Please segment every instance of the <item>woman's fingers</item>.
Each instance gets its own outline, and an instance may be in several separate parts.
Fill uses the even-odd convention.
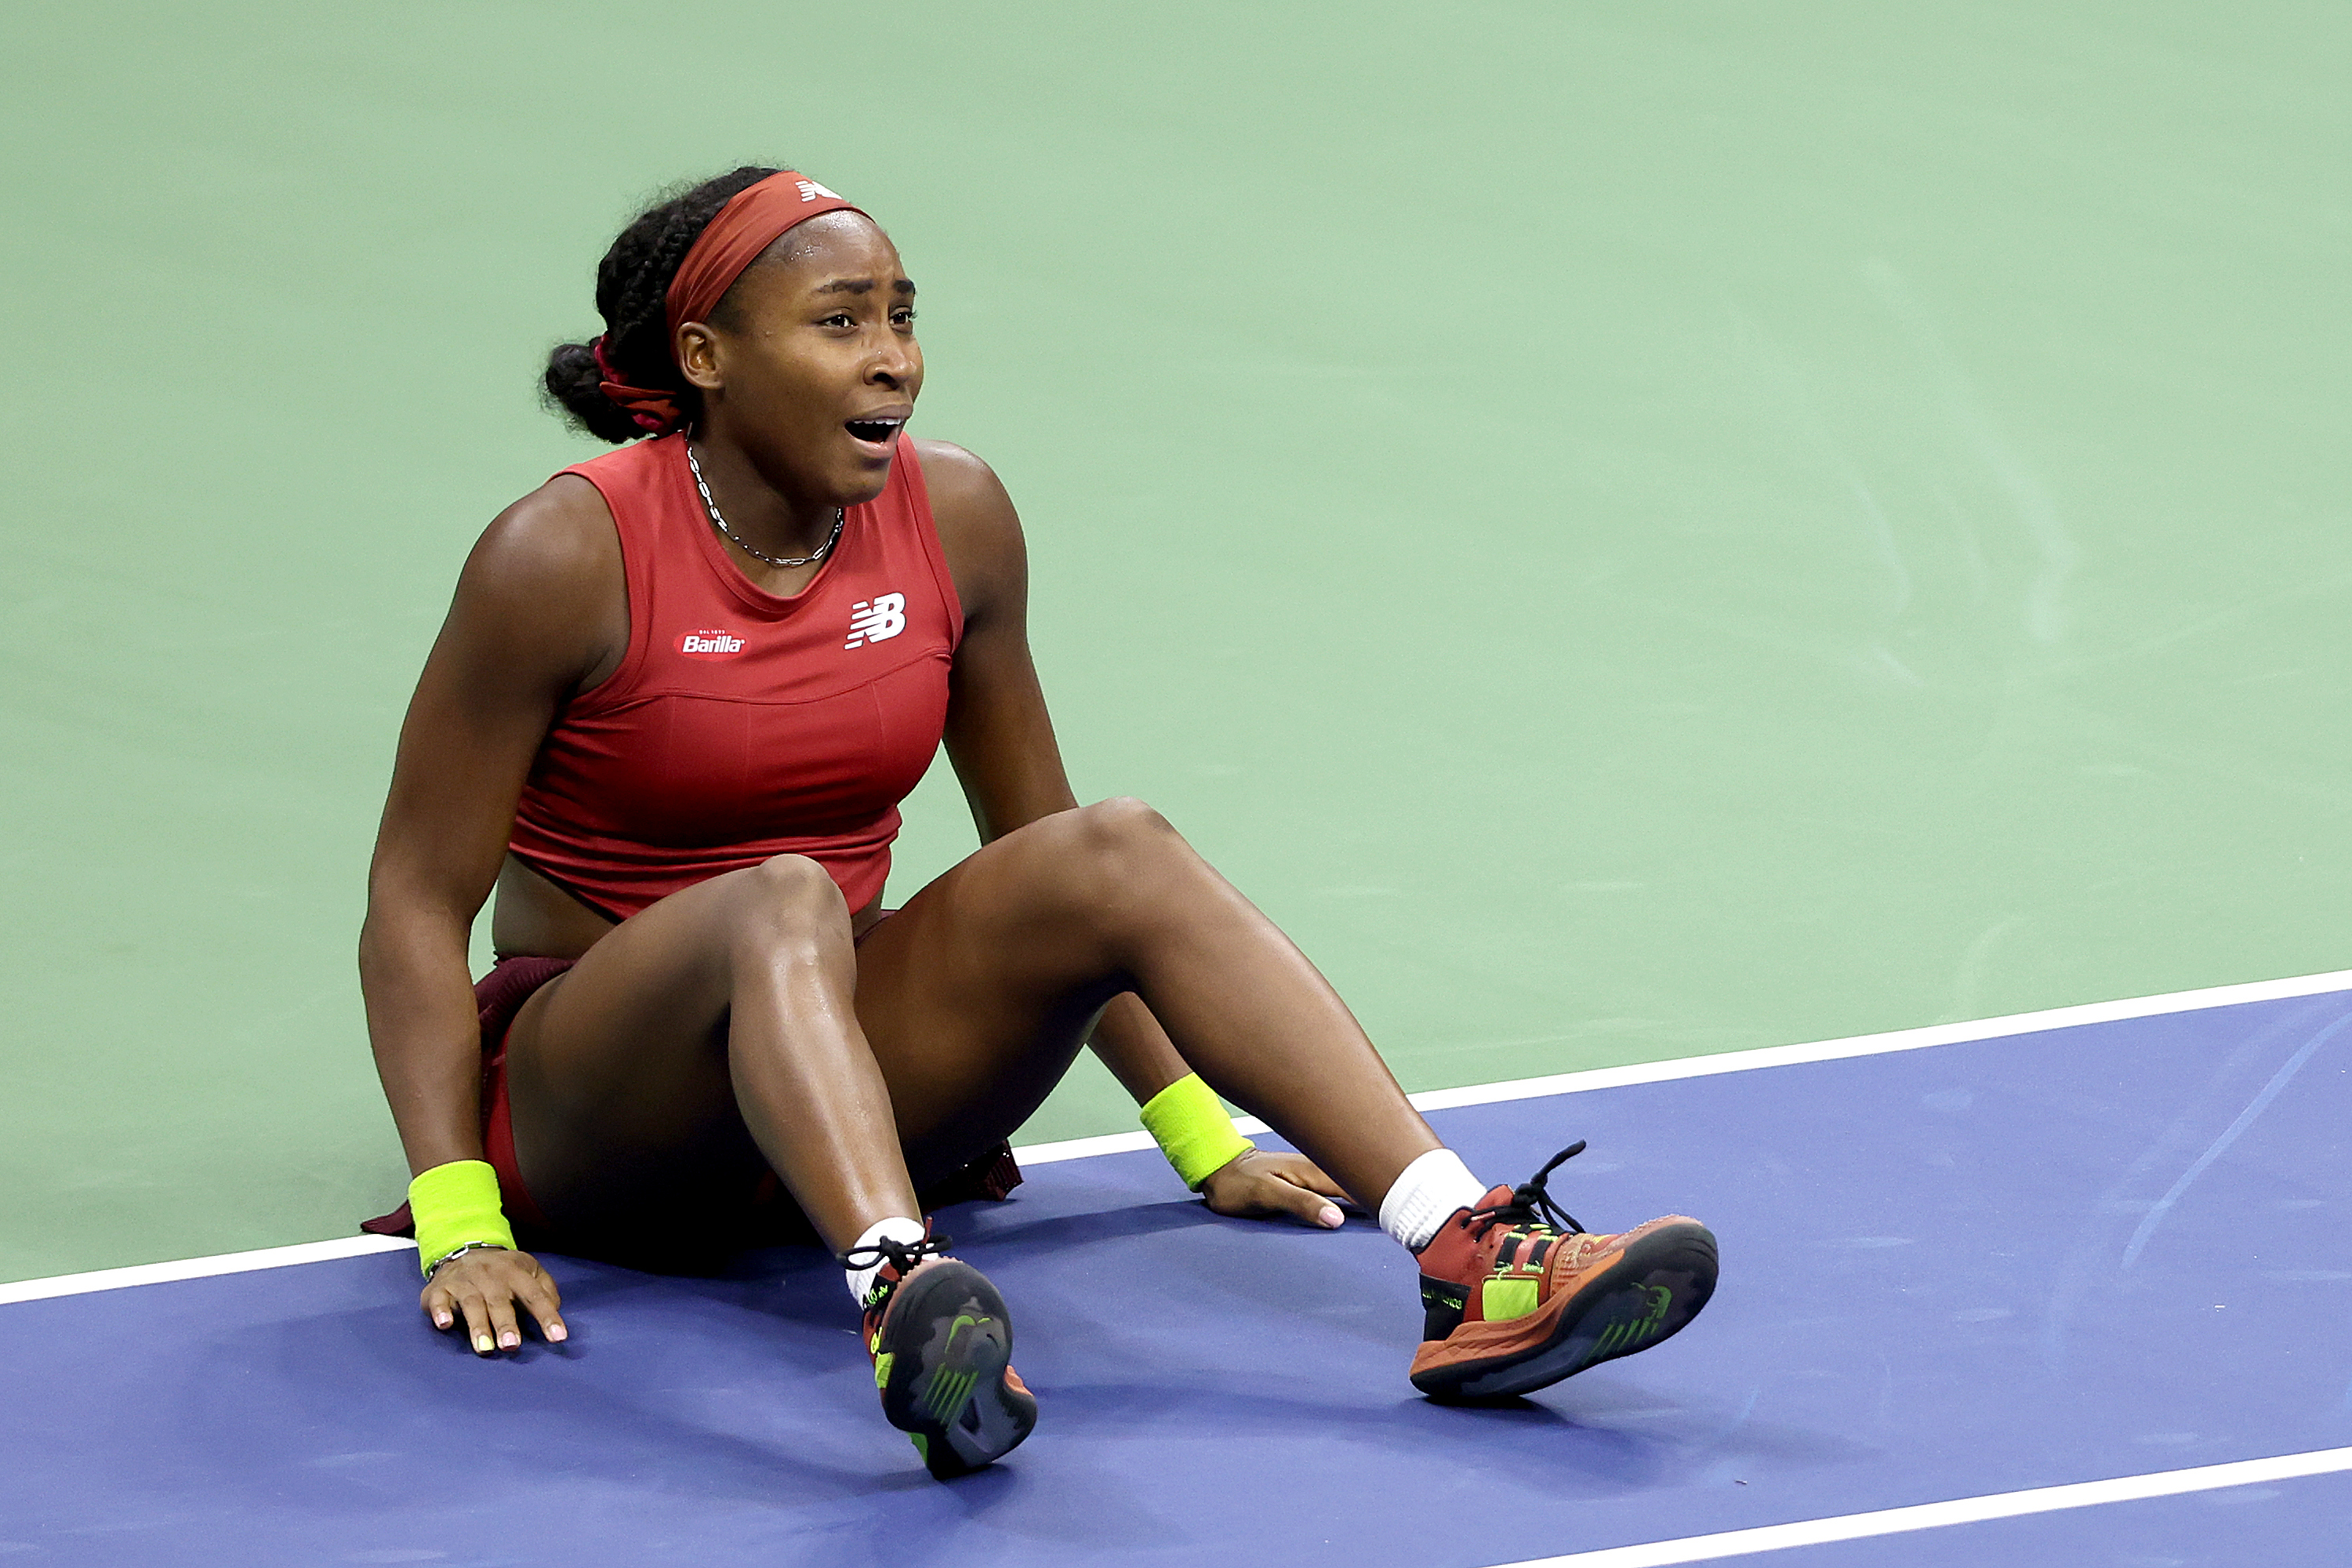
[[[568,1338],[568,1331],[560,1315],[560,1294],[553,1279],[534,1263],[516,1294],[537,1323],[544,1339],[550,1342],[561,1342]]]
[[[521,1342],[520,1329],[515,1308],[513,1296],[502,1289],[488,1294],[486,1298],[496,1345],[499,1350],[509,1351],[519,1349]]]
[[[1233,1216],[1289,1216],[1320,1228],[1338,1228],[1345,1218],[1325,1195],[1309,1188],[1286,1170],[1284,1163],[1297,1157],[1253,1152],[1241,1155],[1210,1176],[1202,1188],[1202,1195],[1213,1211]],[[1304,1161],[1296,1162],[1306,1172],[1313,1168]]]
[[[1360,1207],[1349,1194],[1318,1166],[1301,1154],[1274,1154],[1278,1173],[1286,1179],[1332,1200]]]
[[[463,1316],[467,1336],[472,1348],[478,1355],[489,1355],[495,1352],[496,1342],[488,1300],[480,1289],[469,1287],[460,1287],[457,1293],[458,1308]]]
[[[560,1292],[552,1278],[528,1254],[501,1249],[484,1249],[457,1256],[444,1263],[426,1284],[419,1301],[437,1330],[456,1327],[460,1319],[470,1347],[483,1356],[520,1349],[523,1335],[518,1304],[528,1311],[548,1341],[558,1343],[569,1337],[560,1312]]]
[[[1344,1222],[1344,1215],[1324,1194],[1300,1184],[1286,1173],[1276,1172],[1267,1173],[1265,1179],[1270,1196],[1267,1202],[1269,1207],[1321,1228],[1339,1228]]]
[[[420,1303],[436,1330],[448,1330],[454,1323],[454,1299],[450,1291],[436,1279],[428,1279],[420,1297]]]

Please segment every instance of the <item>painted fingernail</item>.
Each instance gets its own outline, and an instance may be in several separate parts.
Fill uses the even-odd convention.
[[[562,1323],[549,1324],[546,1330],[546,1337],[551,1342],[561,1342],[568,1338],[568,1331]]]
[[[1327,1205],[1318,1216],[1319,1223],[1328,1228],[1338,1228],[1343,1224],[1343,1215],[1338,1208]]]
[[[501,1348],[510,1349],[517,1348],[520,1342],[520,1337],[517,1331],[510,1330],[500,1332],[499,1342]]]
[[[451,1326],[453,1320],[452,1316],[446,1312],[441,1312],[435,1315],[435,1322],[436,1327],[440,1329],[446,1329]]]
[[[486,1333],[477,1335],[474,1340],[474,1347],[478,1353],[488,1353],[493,1350],[494,1346],[491,1337]]]

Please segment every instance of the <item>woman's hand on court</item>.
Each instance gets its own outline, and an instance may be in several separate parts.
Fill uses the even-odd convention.
[[[529,1253],[495,1248],[484,1248],[460,1253],[441,1265],[425,1285],[420,1303],[436,1329],[446,1331],[456,1326],[461,1315],[473,1350],[481,1356],[519,1349],[522,1341],[516,1303],[530,1310],[546,1342],[562,1342],[569,1334],[560,1316],[560,1293],[555,1282]]]
[[[1353,1201],[1323,1170],[1299,1154],[1280,1152],[1254,1150],[1245,1152],[1212,1173],[1200,1190],[1212,1211],[1233,1217],[1289,1217],[1324,1228],[1338,1228],[1345,1218],[1337,1205]]]

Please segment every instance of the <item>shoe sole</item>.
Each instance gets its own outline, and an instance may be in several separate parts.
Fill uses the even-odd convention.
[[[1414,1367],[1411,1382],[1424,1394],[1444,1401],[1497,1400],[1530,1393],[1603,1363],[1654,1347],[1679,1331],[1706,1305],[1716,1286],[1718,1260],[1716,1238],[1703,1225],[1681,1220],[1636,1237],[1614,1262],[1565,1300],[1538,1342],[1501,1354]]]
[[[1035,1426],[1036,1403],[1010,1371],[1013,1333],[1004,1301],[981,1272],[955,1258],[927,1260],[897,1287],[876,1359],[877,1379],[886,1420],[908,1434],[932,1476],[945,1479],[983,1468],[1019,1445]]]

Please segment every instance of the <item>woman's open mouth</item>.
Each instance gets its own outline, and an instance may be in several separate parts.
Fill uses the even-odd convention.
[[[878,447],[887,447],[894,440],[906,421],[903,416],[855,418],[845,422],[845,427],[854,438],[863,443]]]

